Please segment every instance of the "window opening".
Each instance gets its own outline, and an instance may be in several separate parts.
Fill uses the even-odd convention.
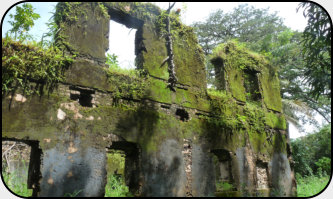
[[[189,115],[187,111],[183,109],[177,109],[176,111],[176,115],[179,116],[179,119],[184,122],[187,122],[189,119]]]
[[[210,66],[211,70],[210,68],[211,74],[207,76],[209,77],[207,78],[211,78],[211,76],[215,77],[210,81],[215,82],[215,86],[217,90],[226,90],[226,83],[225,76],[224,65],[224,61],[222,58],[218,57],[211,60],[211,63],[208,62],[208,64],[213,64],[214,67]]]
[[[268,175],[268,164],[264,162],[258,160],[256,163],[256,167],[257,183],[257,188],[260,189],[267,189],[269,188]]]
[[[70,86],[70,99],[75,101],[78,100],[78,101],[81,106],[88,107],[93,107],[94,103],[93,96],[91,95],[95,94],[95,91],[93,90],[83,89],[72,86]]]
[[[250,70],[244,70],[244,85],[246,92],[246,99],[252,101],[257,101],[261,99],[261,95],[259,91],[259,84],[258,77],[257,75],[258,71]]]
[[[124,25],[116,22],[112,20],[110,20],[109,39],[109,49],[106,53],[107,61],[108,59],[109,63],[107,62],[109,66],[109,67],[113,67],[115,69],[120,69],[118,68],[124,69],[131,70],[136,68],[134,63],[135,57],[135,37],[137,29],[133,28],[128,28]]]

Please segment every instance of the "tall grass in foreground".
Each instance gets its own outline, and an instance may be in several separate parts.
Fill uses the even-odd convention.
[[[107,184],[105,188],[105,197],[128,197],[133,195],[129,192],[129,191],[128,187],[125,184],[123,177],[115,175],[108,175],[107,178]]]
[[[329,175],[319,176],[312,176],[302,177],[299,175],[296,176],[297,182],[297,196],[300,197],[308,197],[316,195],[324,189],[328,183],[330,177]]]
[[[4,182],[11,191],[16,194],[20,196],[26,197],[30,197],[32,194],[32,189],[28,189],[27,187],[27,183],[25,182],[21,182],[23,181],[17,178],[21,178],[15,173],[13,173],[11,174],[6,172],[2,172],[2,174]]]

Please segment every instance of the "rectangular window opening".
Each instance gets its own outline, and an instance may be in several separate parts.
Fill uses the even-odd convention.
[[[249,70],[244,70],[244,85],[246,93],[246,99],[250,101],[259,101],[261,98],[261,94],[259,90],[259,82],[257,73],[258,73],[257,71]]]
[[[124,25],[120,23],[110,20],[109,39],[109,49],[106,53],[107,62],[106,62],[110,70],[120,72],[128,71],[136,69],[135,62],[135,40],[137,29],[135,28],[128,28]],[[112,20],[112,15],[111,18]]]

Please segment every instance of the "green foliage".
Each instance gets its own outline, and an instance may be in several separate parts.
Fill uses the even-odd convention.
[[[308,18],[308,23],[303,33],[302,43],[303,47],[303,56],[306,62],[305,81],[311,88],[309,93],[316,99],[318,99],[320,95],[326,95],[331,99],[331,24],[330,19],[326,11],[316,4],[311,2],[303,2],[299,4],[298,10],[300,7],[304,8],[303,15]]]
[[[297,196],[300,197],[310,197],[315,195],[322,191],[325,188],[329,181],[330,177],[329,175],[321,176],[312,176],[302,177],[300,174],[296,173],[297,189]]]
[[[50,47],[54,45],[55,43],[56,38],[57,34],[60,30],[57,23],[55,21],[55,14],[53,11],[53,16],[50,18],[46,24],[48,28],[48,32],[44,33],[43,34],[41,39],[40,44],[42,47]],[[54,8],[55,10],[55,7]]]
[[[326,173],[327,174],[329,174],[331,171],[331,158],[325,157],[320,158],[316,163],[315,161],[315,164],[318,168],[318,172],[321,172],[322,171]]]
[[[129,191],[127,186],[125,184],[124,179],[120,176],[114,175],[110,174],[112,175],[108,175],[107,180],[107,184],[105,190],[105,197],[128,197],[133,196]]]
[[[234,189],[233,185],[228,183],[228,182],[227,182],[220,181],[216,182],[216,192],[227,191]]]
[[[300,126],[300,121],[306,122],[317,123],[313,116],[316,111],[319,114],[328,122],[330,122],[331,108],[331,101],[329,97],[321,94],[317,99],[310,94],[311,89],[308,85],[304,83],[307,75],[305,74],[308,69],[305,61],[302,56],[301,39],[302,34],[298,32],[286,30],[285,32],[281,33],[280,41],[274,42],[271,52],[272,55],[271,60],[274,65],[280,66],[279,75],[281,91],[281,95],[283,99],[283,109],[285,114],[288,115],[288,120],[297,126]],[[307,117],[301,117],[300,112]]]
[[[107,53],[106,60],[106,64],[108,65],[110,70],[115,70],[120,68],[117,58],[119,57],[115,54],[114,53],[112,54]]]
[[[110,18],[110,17],[108,13],[108,9],[100,2],[98,2],[99,7],[100,7],[102,12],[104,16],[104,17],[109,18]]]
[[[310,175],[320,172],[320,167],[322,171],[328,171],[327,175],[330,174],[330,170],[328,162],[331,157],[331,129],[330,125],[326,125],[328,126],[323,127],[319,132],[302,137],[292,141],[291,143],[292,149],[292,156],[295,163],[295,172],[303,176]]]
[[[16,172],[10,173],[8,173],[3,170],[2,171],[3,181],[8,187],[11,191],[20,196],[25,197],[30,197],[32,194],[32,189],[28,189],[27,187],[27,183],[26,182],[22,182],[22,176],[20,175]],[[28,165],[23,162],[24,168],[26,175],[28,172]]]
[[[18,87],[22,88],[25,94],[31,94],[33,90],[31,87],[31,82],[33,82],[46,85],[48,89],[52,90],[56,83],[64,80],[63,73],[66,68],[73,62],[72,58],[63,54],[58,48],[52,47],[44,49],[35,44],[29,44],[25,45],[19,42],[15,42],[9,38],[2,39],[2,93],[3,95],[8,92],[15,91]],[[34,91],[40,94],[38,90]]]
[[[109,150],[107,154],[107,173],[111,173],[112,174],[116,172],[116,173],[124,175],[125,161],[125,154],[122,152],[114,150]]]
[[[28,32],[34,25],[34,21],[41,17],[40,16],[40,15],[36,13],[34,13],[34,9],[30,3],[23,3],[23,5],[21,6],[16,6],[16,11],[15,15],[10,14],[9,16],[13,19],[13,21],[9,21],[9,24],[13,27],[8,31],[13,34],[14,34],[14,38],[16,41],[17,37],[20,41],[22,41],[26,39],[31,39],[32,37]]]
[[[198,35],[199,41],[206,55],[210,54],[211,52],[218,44],[223,43],[231,39],[237,39],[241,42],[246,42],[250,49],[259,52],[266,50],[270,42],[270,38],[274,37],[276,33],[278,33],[282,31],[284,27],[282,20],[276,13],[272,14],[269,13],[269,9],[257,9],[252,6],[251,7],[246,4],[242,4],[235,8],[230,13],[225,13],[221,10],[218,10],[210,15],[206,21],[194,23],[195,30]]]

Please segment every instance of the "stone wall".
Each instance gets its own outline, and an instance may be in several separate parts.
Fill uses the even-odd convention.
[[[226,91],[219,94],[207,92],[204,59],[204,55],[191,28],[181,24],[175,16],[171,17],[174,22],[172,27],[175,31],[173,36],[176,71],[176,75],[179,79],[174,92],[167,88],[168,71],[166,65],[161,65],[166,56],[165,40],[161,36],[160,9],[152,4],[130,3],[71,3],[58,3],[56,10],[56,21],[60,28],[57,43],[67,54],[77,54],[74,62],[64,73],[65,80],[58,83],[55,89],[42,95],[24,95],[20,89],[5,95],[2,100],[2,139],[28,140],[38,144],[37,149],[41,152],[31,152],[40,157],[29,161],[35,168],[29,168],[35,184],[34,189],[34,196],[63,196],[67,193],[79,192],[78,196],[103,196],[106,183],[106,148],[122,150],[126,153],[125,180],[133,194],[137,196],[201,196],[228,195],[239,196],[272,195],[291,196],[295,195],[295,186],[287,148],[288,143],[285,120],[281,111],[281,102],[278,85],[274,82],[268,82],[267,79],[277,79],[276,74],[271,72],[269,67],[259,61],[260,68],[256,68],[260,85],[255,89],[249,90],[243,86],[244,72],[225,55],[223,47],[216,55],[215,60],[219,59],[230,64],[218,80],[224,82],[220,88]],[[142,72],[136,77],[109,72],[104,63],[108,40],[108,23],[110,19],[136,29],[136,66]],[[219,175],[234,186],[234,190],[216,193],[216,167],[223,167]],[[247,99],[245,92],[258,91],[261,97]],[[218,163],[214,164],[213,155],[220,157]],[[258,99],[256,103],[249,103],[254,99]]]

